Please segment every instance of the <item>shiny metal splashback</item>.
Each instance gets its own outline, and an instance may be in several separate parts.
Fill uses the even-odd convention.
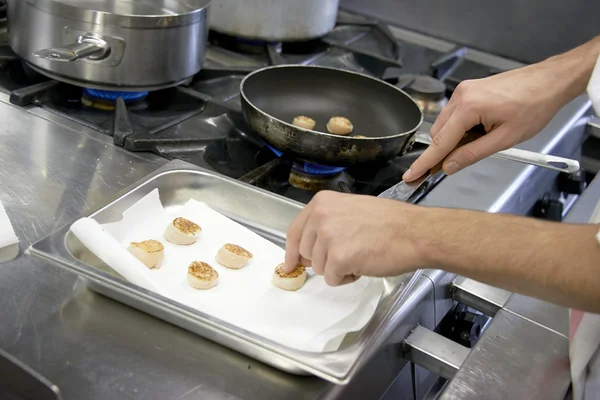
[[[341,0],[340,4],[341,8],[378,18],[405,28],[465,45],[516,60],[529,63],[538,61],[576,46],[600,33],[598,18],[600,14],[600,2],[587,0],[529,0],[481,1],[457,0],[453,1],[437,0]]]

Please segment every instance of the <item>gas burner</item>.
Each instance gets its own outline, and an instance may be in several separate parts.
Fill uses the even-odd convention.
[[[247,54],[261,55],[266,54],[266,48],[270,43],[266,41],[241,38],[231,36],[213,31],[210,31],[209,36],[209,42],[214,45],[229,50],[236,52]]]
[[[354,179],[346,172],[346,168],[342,167],[327,166],[310,162],[297,160],[293,162],[289,172],[288,183],[293,187],[299,189],[313,192],[317,192],[321,190],[333,190],[351,193],[350,189],[354,183]],[[279,158],[283,157],[283,153],[267,144],[266,146],[269,150]]]
[[[424,114],[426,120],[433,122],[448,102],[446,94],[446,85],[440,80],[430,76],[422,75],[403,75],[398,78],[397,86],[407,92],[417,104]]]
[[[354,180],[349,174],[345,173],[345,168],[339,167],[330,167],[301,161],[293,162],[289,177],[289,184],[294,188],[315,192],[322,190],[332,190],[346,192],[350,192],[350,188],[354,184]]]
[[[318,53],[326,50],[330,46],[319,39],[293,42],[275,42],[237,37],[231,36],[210,30],[209,37],[209,42],[213,45],[221,47],[228,50],[240,53],[252,55],[269,55],[269,48],[276,48],[279,53],[294,55],[302,55]]]
[[[301,173],[313,176],[327,177],[332,176],[338,174],[347,168],[342,167],[328,166],[323,165],[304,161],[294,161],[293,165],[293,169]],[[282,157],[284,153],[267,144],[264,145],[274,154],[278,157]]]
[[[320,189],[376,196],[398,182],[425,145],[382,165],[362,165],[345,169],[322,166],[287,157],[265,145],[244,120],[239,99],[239,87],[244,75],[264,66],[286,64],[331,67],[367,74],[405,89],[421,108],[427,121],[433,121],[457,85],[466,79],[480,78],[494,74],[489,66],[466,60],[466,48],[458,47],[445,53],[410,41],[397,40],[384,22],[361,18],[350,18],[341,11],[335,28],[328,34],[316,40],[292,42],[275,42],[238,38],[210,31],[204,69],[190,83],[149,93],[115,92],[88,89],[52,80],[34,70],[9,48],[5,27],[6,19],[0,18],[0,92],[9,94],[11,103],[20,106],[38,106],[69,120],[110,136],[115,144],[131,151],[152,152],[168,159],[180,159],[303,203],[308,203]]]
[[[126,104],[138,104],[144,101],[149,92],[125,92],[101,90],[85,88],[82,95],[81,102],[83,105],[88,107],[108,111],[114,111],[116,108],[116,103],[119,98],[122,98]]]
[[[345,170],[345,168],[341,167],[334,167],[321,165],[308,162],[302,162],[294,162],[293,169],[302,173],[307,174],[312,176],[327,177],[331,176],[336,175]]]

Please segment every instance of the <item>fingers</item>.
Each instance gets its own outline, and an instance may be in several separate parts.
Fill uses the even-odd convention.
[[[301,259],[312,260],[312,256],[313,248],[317,239],[317,231],[315,227],[310,223],[310,216],[305,225],[299,247],[299,254]]]
[[[340,284],[340,286],[356,282],[360,277],[361,276],[352,275],[352,274],[344,277],[344,278]]]
[[[454,150],[455,147],[466,132],[474,126],[480,123],[479,115],[471,109],[464,111],[458,105],[452,114],[437,135],[433,139],[431,144],[423,153],[412,165],[408,171],[403,176],[403,180],[410,182],[415,180],[422,176]],[[452,168],[454,164],[447,163],[448,170]]]
[[[340,272],[341,270],[340,266],[330,260],[332,259],[330,257],[329,260],[325,267],[324,276],[325,283],[330,286],[340,286],[346,277],[346,275]]]
[[[361,276],[345,273],[345,265],[335,261],[335,257],[330,261],[328,254],[328,245],[327,240],[318,236],[312,252],[313,256],[312,263],[313,272],[324,277],[325,282],[330,286],[339,286],[352,283],[359,279]]]
[[[451,153],[444,162],[443,169],[446,174],[451,175],[481,160],[494,154],[499,151],[504,150],[512,146],[508,139],[511,128],[504,125],[502,125],[475,141],[465,145],[451,152]]]
[[[324,272],[324,281],[330,286],[338,286],[352,282],[356,280],[355,276],[350,273],[348,261],[354,257],[347,257],[351,249],[346,249],[339,244],[336,246],[331,246],[327,256],[327,259]]]
[[[284,269],[289,272],[295,269],[298,263],[311,267],[316,274],[324,276],[326,283],[331,286],[338,286],[356,281],[358,277],[346,271],[348,266],[346,262],[348,258],[348,249],[343,250],[344,245],[337,240],[341,226],[332,226],[326,222],[330,214],[331,201],[338,205],[341,195],[324,193],[316,196],[291,224],[287,235],[285,264]],[[333,258],[329,256],[333,253]]]
[[[319,275],[324,275],[325,270],[327,261],[327,243],[325,239],[317,237],[312,253],[313,257],[311,261],[313,272]]]
[[[433,139],[439,133],[453,113],[456,107],[456,103],[455,105],[451,100],[442,110],[436,119],[430,130],[430,137]]]
[[[310,202],[297,216],[288,229],[286,241],[286,250],[284,266],[284,270],[289,273],[295,269],[300,259],[300,246],[305,226],[311,214],[312,207]]]
[[[327,272],[330,271],[335,271],[331,269],[326,270],[324,278],[326,283],[330,286],[341,286],[352,283],[356,282],[360,277],[352,274],[348,275],[340,275],[334,272]]]
[[[312,261],[304,258],[301,255],[298,263],[306,267],[311,267],[312,265]]]
[[[331,268],[325,270],[324,279],[327,285],[331,286],[333,287],[342,285],[343,282],[346,277],[337,273],[338,272]]]

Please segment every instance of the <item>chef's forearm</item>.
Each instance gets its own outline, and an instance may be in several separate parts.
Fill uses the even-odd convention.
[[[529,67],[539,68],[540,73],[546,74],[549,86],[549,94],[553,95],[561,105],[563,105],[585,92],[593,70],[600,54],[600,36],[597,36],[588,42],[574,49],[562,54],[553,57]]]
[[[430,209],[425,212],[428,216],[424,220],[425,226],[435,227],[433,232],[429,231],[429,238],[422,241],[429,263],[445,270],[514,292],[536,297],[565,306],[600,313],[600,247],[595,238],[599,226],[552,223],[507,215],[498,215],[462,210]]]

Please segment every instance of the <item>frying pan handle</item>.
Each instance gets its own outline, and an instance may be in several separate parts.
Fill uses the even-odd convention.
[[[545,168],[569,174],[575,173],[580,170],[580,165],[578,161],[571,159],[544,154],[515,148],[501,151],[492,155],[494,158],[520,162]],[[480,138],[484,134],[480,126],[466,133],[457,146],[458,147]],[[431,139],[427,132],[418,132],[415,135],[415,142],[421,143],[427,145],[431,144]],[[437,164],[431,171],[432,174],[440,170],[444,160]]]
[[[580,165],[578,161],[566,158],[543,154],[519,149],[515,148],[511,148],[497,153],[492,156],[496,158],[520,162],[537,166],[570,174],[578,172],[580,169]]]

